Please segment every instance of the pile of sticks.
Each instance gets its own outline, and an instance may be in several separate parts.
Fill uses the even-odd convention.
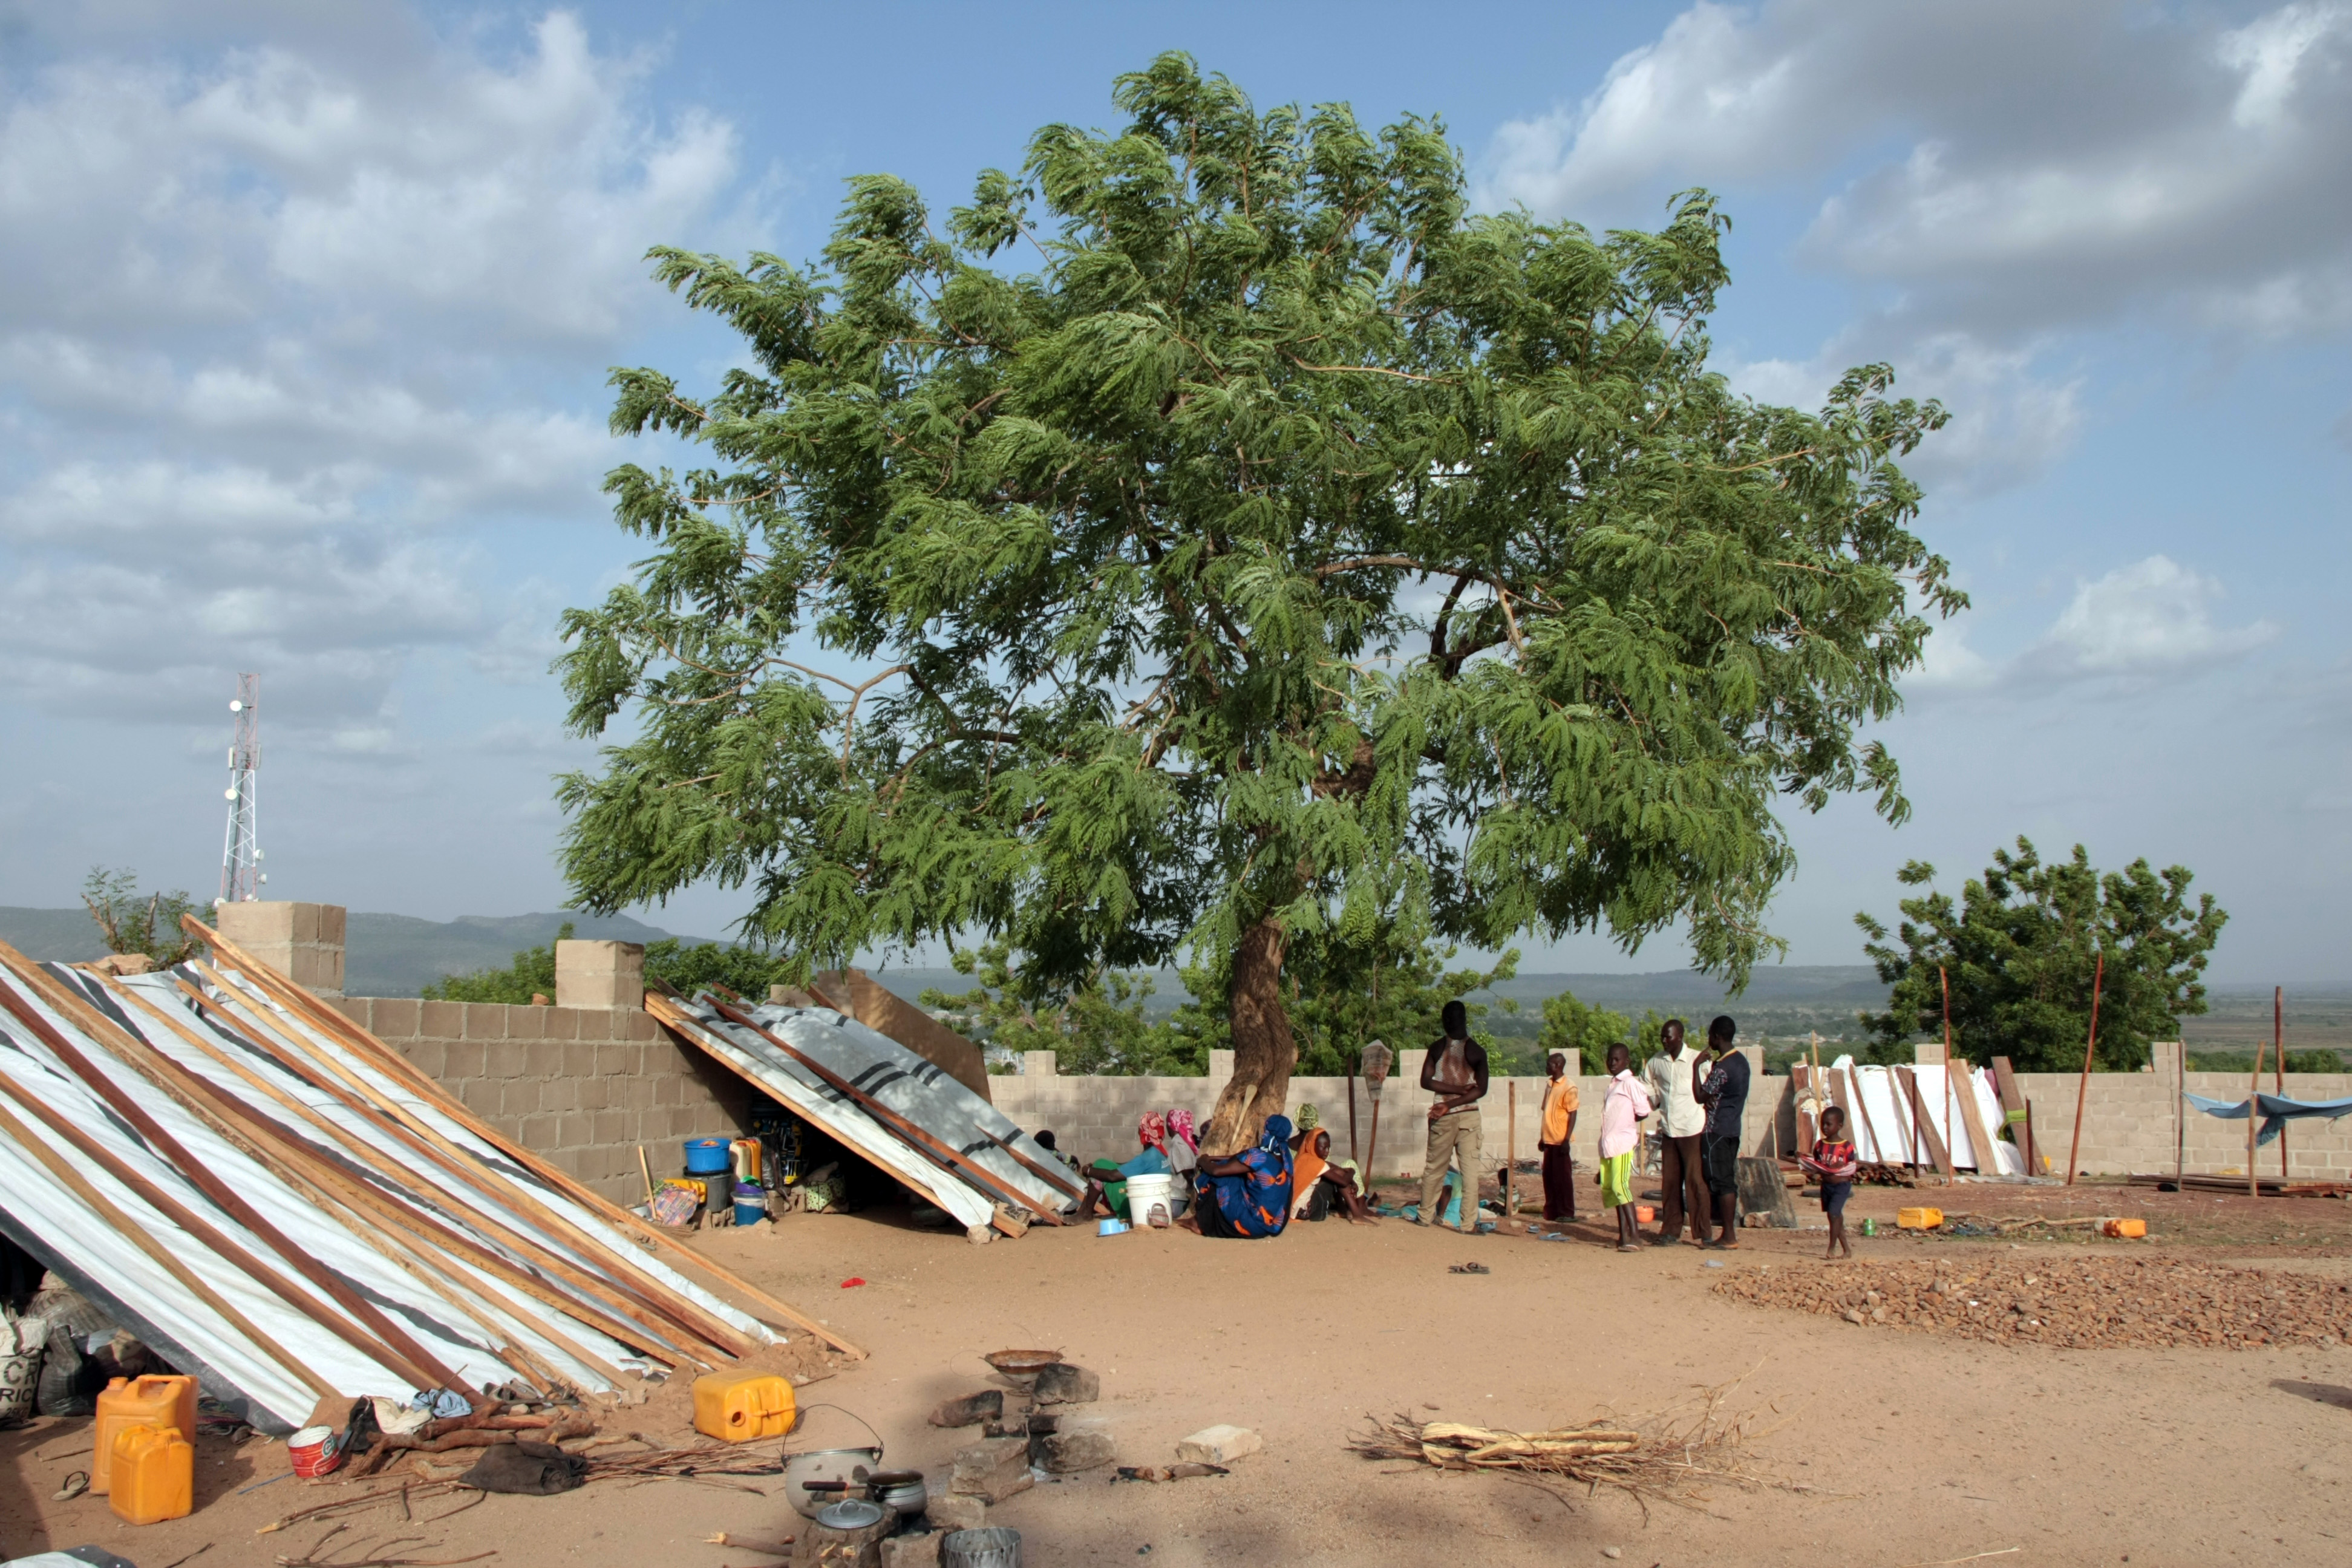
[[[1696,1505],[1705,1482],[1724,1482],[1749,1489],[1764,1483],[1745,1468],[1738,1451],[1746,1435],[1744,1419],[1726,1418],[1721,1405],[1735,1383],[1704,1392],[1696,1414],[1678,1421],[1670,1415],[1631,1423],[1603,1417],[1575,1426],[1524,1433],[1446,1422],[1419,1422],[1403,1414],[1369,1420],[1369,1429],[1349,1440],[1349,1450],[1372,1460],[1407,1460],[1444,1470],[1507,1472],[1524,1478],[1553,1478],[1625,1491],[1645,1506],[1651,1499]]]

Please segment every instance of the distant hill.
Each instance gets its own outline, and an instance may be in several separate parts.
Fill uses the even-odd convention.
[[[445,923],[394,914],[353,912],[347,917],[345,993],[361,996],[415,996],[424,986],[446,975],[507,966],[517,951],[549,943],[566,920],[575,923],[577,937],[647,942],[671,937],[673,933],[625,916],[603,917],[557,911],[503,917],[463,917]],[[103,956],[105,948],[87,910],[0,907],[0,937],[36,960],[79,961]],[[691,944],[709,939],[683,938]]]

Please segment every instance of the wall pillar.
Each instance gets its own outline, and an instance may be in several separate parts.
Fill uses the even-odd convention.
[[[1058,1058],[1055,1053],[1050,1050],[1022,1052],[1022,1074],[1034,1078],[1055,1077],[1058,1073]]]
[[[644,946],[637,943],[593,940],[564,940],[555,942],[557,1007],[589,1010],[644,1010]]]
[[[320,997],[340,1000],[344,995],[346,907],[304,902],[270,900],[227,903],[215,906],[214,925],[222,936],[248,953],[257,961]]]

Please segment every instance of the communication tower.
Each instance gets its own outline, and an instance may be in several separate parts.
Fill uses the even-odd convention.
[[[258,887],[268,879],[258,868],[262,854],[257,843],[257,768],[259,757],[257,700],[258,674],[239,673],[236,698],[228,705],[234,717],[233,741],[228,752],[229,784],[226,791],[228,811],[220,893],[215,904],[257,900]]]

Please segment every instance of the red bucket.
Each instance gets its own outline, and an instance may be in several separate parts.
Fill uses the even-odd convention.
[[[314,1478],[329,1475],[340,1468],[345,1457],[341,1447],[341,1434],[332,1427],[314,1426],[298,1431],[288,1439],[288,1451],[294,1473],[299,1477]]]

